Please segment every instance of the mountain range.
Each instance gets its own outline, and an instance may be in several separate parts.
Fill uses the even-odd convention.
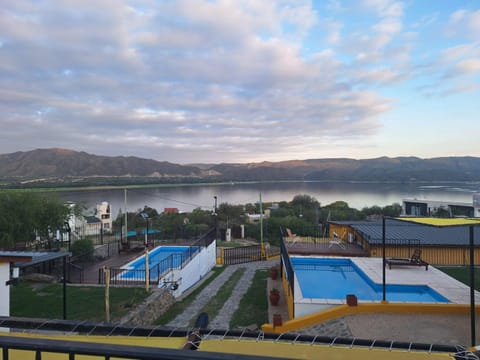
[[[274,162],[203,164],[183,165],[134,157],[119,156],[115,157],[100,156],[71,150],[54,148],[11,153],[0,155],[0,178],[4,186],[73,185],[127,184],[208,182],[225,181],[285,181],[289,180],[318,181],[393,181],[397,182],[420,181],[480,181],[480,157],[442,157],[426,159],[415,157],[384,157],[360,160],[345,158],[311,159]]]

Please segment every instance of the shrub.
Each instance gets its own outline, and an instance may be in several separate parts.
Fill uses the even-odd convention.
[[[71,248],[72,254],[75,258],[76,256],[80,257],[83,261],[89,261],[93,260],[94,256],[94,245],[92,240],[90,239],[82,239],[77,241],[76,241],[72,244]]]

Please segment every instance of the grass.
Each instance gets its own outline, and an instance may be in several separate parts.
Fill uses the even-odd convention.
[[[36,283],[21,281],[19,284],[11,288],[10,309],[11,316],[23,317],[57,319],[63,318],[63,284],[56,284]],[[105,310],[105,289],[102,287],[84,286],[67,286],[66,293],[66,315],[68,320],[81,320],[102,321],[106,319]],[[111,320],[117,320],[128,313],[132,307],[142,302],[149,294],[144,289],[138,288],[116,288],[110,287],[110,310]]]
[[[166,324],[172,320],[178,315],[184,311],[193,301],[200,292],[208,285],[218,276],[222,273],[225,267],[216,267],[212,270],[213,274],[191,293],[187,296],[181,300],[176,302],[171,306],[167,312],[155,320],[154,324],[159,325]]]
[[[211,320],[215,318],[223,306],[224,303],[228,300],[232,293],[234,288],[244,273],[246,268],[241,268],[236,270],[224,284],[220,288],[212,299],[200,310],[198,314],[203,312],[208,314],[209,320]],[[191,322],[191,326],[195,325],[196,317]]]
[[[437,266],[440,270],[444,272],[450,276],[460,281],[470,287],[470,266],[450,267],[443,267]],[[475,267],[474,274],[474,288],[480,291],[480,269]]]
[[[231,329],[238,328],[244,328],[253,324],[256,324],[258,328],[263,324],[268,322],[268,305],[266,291],[267,286],[268,270],[264,269],[262,270],[257,270],[252,281],[252,283],[247,292],[240,301],[239,307],[232,317],[229,326]]]

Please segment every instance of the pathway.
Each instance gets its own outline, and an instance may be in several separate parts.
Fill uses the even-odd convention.
[[[212,329],[215,328],[228,329],[231,317],[238,308],[241,299],[250,286],[255,272],[260,269],[266,269],[271,267],[279,262],[279,259],[266,261],[256,262],[227,266],[224,271],[207,286],[206,286],[188,307],[174,319],[167,324],[167,326],[174,327],[188,327],[191,321],[196,319],[200,311],[218,291],[222,285],[226,282],[235,271],[240,268],[245,268],[245,272],[237,283],[231,295],[220,310],[217,316],[213,319],[209,319],[209,323],[208,327]]]

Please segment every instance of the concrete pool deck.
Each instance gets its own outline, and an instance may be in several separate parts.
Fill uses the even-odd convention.
[[[466,346],[471,345],[471,331],[470,327],[471,319],[468,314],[449,314],[445,313],[429,314],[414,311],[414,313],[371,313],[347,315],[292,330],[293,333],[321,336],[399,341],[422,343],[462,345]],[[386,278],[388,283],[423,284],[430,286],[457,304],[470,304],[470,288],[430,265],[428,271],[420,267],[400,267],[391,269],[386,268]],[[351,258],[375,282],[382,283],[382,259],[372,258]],[[274,314],[280,314],[284,323],[288,321],[288,311],[286,302],[281,300],[278,306],[269,305],[269,319],[271,322]],[[477,307],[476,326],[476,344],[480,344],[480,315]],[[282,288],[282,279],[273,280],[268,278],[268,288],[274,287]],[[475,292],[475,304],[480,304],[479,292]]]
[[[390,269],[386,266],[386,284],[393,284],[416,285],[426,285],[433,289],[448,299],[451,303],[458,304],[470,304],[470,290],[468,286],[453,278],[433,266],[429,266],[427,272],[424,267],[412,266],[395,266]],[[350,258],[366,275],[376,283],[382,284],[383,271],[382,258]],[[480,292],[475,291],[475,302],[480,304]],[[388,291],[387,293],[387,302],[388,300]]]

